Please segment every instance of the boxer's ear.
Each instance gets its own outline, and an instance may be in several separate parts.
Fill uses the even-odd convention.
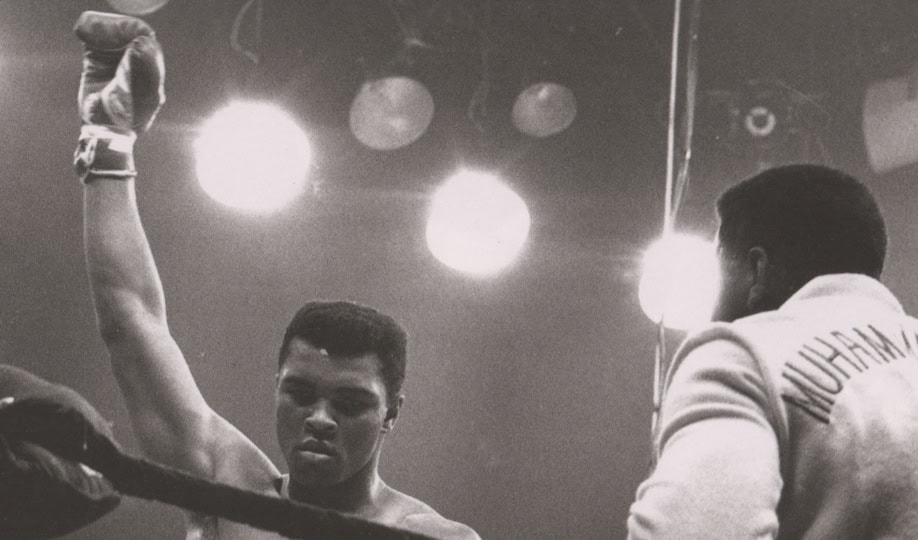
[[[786,273],[777,259],[769,254],[763,247],[752,247],[746,254],[746,263],[752,282],[747,295],[746,304],[749,313],[757,313],[763,311],[777,309],[787,298],[788,285]]]
[[[400,393],[396,397],[388,407],[386,413],[382,428],[382,432],[385,433],[392,431],[397,421],[402,404],[403,406],[405,395]]]

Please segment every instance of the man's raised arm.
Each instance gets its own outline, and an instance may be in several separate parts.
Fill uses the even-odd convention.
[[[211,477],[218,445],[232,429],[210,409],[199,392],[183,356],[168,329],[163,292],[152,254],[139,217],[134,188],[135,174],[132,149],[136,135],[147,130],[164,100],[163,85],[164,67],[162,54],[152,29],[137,18],[86,11],[77,21],[75,32],[85,46],[83,70],[78,99],[83,125],[75,158],[77,172],[84,185],[84,237],[86,261],[99,330],[109,352],[114,373],[126,403],[135,432],[145,453],[156,460]]]

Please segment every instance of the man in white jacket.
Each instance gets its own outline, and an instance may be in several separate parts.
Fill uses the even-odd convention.
[[[713,324],[688,337],[675,355],[665,378],[665,391],[654,447],[655,469],[639,489],[628,520],[629,538],[728,539],[758,538],[869,539],[918,538],[918,321],[907,315],[894,295],[878,281],[885,259],[886,229],[875,200],[860,182],[841,172],[820,166],[794,165],[768,170],[728,189],[718,201],[718,251],[723,281]]]

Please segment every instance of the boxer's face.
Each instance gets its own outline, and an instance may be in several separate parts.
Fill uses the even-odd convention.
[[[332,356],[300,339],[293,339],[289,345],[289,351],[278,374],[276,394],[276,416],[278,441],[289,468],[292,480],[304,487],[320,487],[338,484],[360,473],[372,473],[384,435],[394,424],[400,403],[387,408],[387,393],[380,372],[380,362],[375,354],[347,358]]]

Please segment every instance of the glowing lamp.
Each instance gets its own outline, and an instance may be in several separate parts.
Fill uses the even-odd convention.
[[[571,125],[576,115],[576,102],[573,92],[567,87],[556,83],[546,82],[541,82],[529,86],[517,96],[512,109],[512,120],[515,127],[523,133],[535,137],[542,138],[554,135],[561,132]]]
[[[909,77],[897,78],[874,82],[868,86],[864,97],[862,125],[868,158],[872,170],[877,173],[885,173],[906,165],[918,162],[918,97],[910,86]]]
[[[686,330],[710,321],[719,286],[719,269],[713,243],[688,235],[673,234],[656,241],[645,252],[639,290],[639,300],[643,311],[648,318],[657,323],[662,319],[667,328]]]
[[[156,11],[166,5],[169,0],[106,0],[112,8],[119,12],[130,15],[146,15]]]
[[[773,134],[778,123],[777,115],[765,106],[757,105],[749,109],[744,118],[744,126],[748,134],[755,138],[762,138],[767,137]]]
[[[363,84],[351,106],[349,118],[351,131],[360,142],[369,147],[378,150],[392,150],[403,147],[417,140],[427,129],[433,117],[434,111],[434,103],[431,94],[422,83],[408,77],[394,76],[369,81]]]
[[[426,229],[426,238],[429,249],[438,260],[448,267],[469,274],[481,276],[492,274],[507,267],[519,254],[527,238],[530,226],[530,215],[526,204],[517,194],[491,174],[471,171],[461,171],[445,182],[436,192],[433,198]]]
[[[277,209],[301,193],[306,185],[312,150],[306,136],[297,124],[283,111],[268,103],[238,102],[230,105],[213,115],[201,128],[194,145],[198,181],[205,192],[218,202],[239,209],[261,211]]]

